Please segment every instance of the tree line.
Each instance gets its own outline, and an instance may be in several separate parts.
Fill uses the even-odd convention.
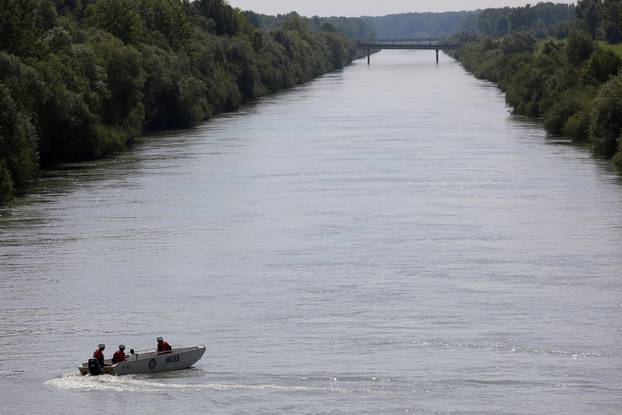
[[[430,12],[422,13],[406,13],[375,17],[362,17],[363,21],[367,23],[373,27],[376,37],[380,39],[405,39],[428,38],[438,38],[446,36],[462,31],[467,21],[474,18],[479,15],[479,11],[460,11],[456,12],[450,12],[434,13]]]
[[[622,5],[622,1],[598,1],[586,0],[578,2],[575,21],[568,28],[568,34],[557,38],[537,39],[537,32],[528,31],[514,31],[502,37],[478,36],[464,34],[455,36],[453,40],[462,43],[455,56],[477,77],[495,82],[505,93],[506,102],[517,113],[541,118],[548,132],[569,137],[578,142],[588,143],[596,156],[612,159],[622,170],[622,57],[610,50],[602,39],[607,39],[607,28],[622,24],[622,13],[615,22],[608,20],[608,13],[599,13],[598,23],[593,25],[584,8],[597,3],[605,10],[613,8],[613,4]],[[622,39],[610,37],[613,42]]]
[[[576,19],[576,13],[574,5],[546,2],[522,7],[491,8],[483,10],[479,13],[468,16],[463,25],[461,31],[470,34],[476,34],[494,37],[501,37],[517,31],[528,32],[537,37],[558,36],[565,36]]]
[[[366,39],[374,36],[381,39],[441,38],[458,33],[465,33],[500,37],[516,31],[528,31],[537,37],[556,36],[566,36],[576,20],[576,11],[574,5],[546,2],[522,7],[489,8],[482,10],[445,12],[439,13],[406,13],[375,17],[365,16],[361,18],[318,18],[331,23],[339,19],[341,23],[335,23],[335,27],[352,37],[359,39]]]
[[[99,158],[130,146],[134,138],[146,131],[191,126],[220,112],[234,110],[249,100],[301,83],[350,63],[356,55],[356,45],[332,27],[312,24],[298,16],[290,16],[270,29],[262,30],[241,11],[219,0],[6,0],[0,10],[0,186],[0,204],[25,191],[39,169],[52,167],[60,163]]]
[[[602,39],[615,44],[622,42],[622,1],[618,0],[579,0],[577,4],[577,15],[584,29],[588,31],[594,38]]]
[[[338,32],[343,34],[348,38],[360,40],[374,38],[376,30],[372,23],[363,18],[347,17],[324,17],[314,16],[310,18],[306,18],[302,17],[295,12],[284,14],[280,14],[275,16],[256,13],[252,11],[244,11],[247,17],[254,25],[263,29],[269,29],[280,26],[286,21],[292,18],[301,18],[310,27],[315,31]]]

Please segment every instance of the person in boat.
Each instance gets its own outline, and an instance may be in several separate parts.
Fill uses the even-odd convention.
[[[93,354],[93,358],[95,358],[98,362],[101,368],[104,366],[104,362],[105,360],[103,352],[105,348],[105,344],[99,344],[98,347]]]
[[[160,354],[170,353],[172,349],[170,345],[161,337],[157,337],[157,353]]]
[[[124,351],[125,349],[125,345],[120,344],[122,345],[119,345],[119,350],[115,352],[112,359],[112,363],[114,364],[128,360]]]

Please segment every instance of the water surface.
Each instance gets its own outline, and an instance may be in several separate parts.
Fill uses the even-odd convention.
[[[588,152],[548,138],[539,123],[509,115],[500,92],[491,84],[473,78],[446,56],[435,66],[433,52],[386,51],[341,71],[251,105],[238,113],[222,116],[194,129],[147,137],[133,150],[112,159],[73,166],[48,174],[35,192],[0,214],[0,387],[5,413],[154,413],[283,414],[618,414],[622,409],[622,256],[622,187],[610,164],[591,159]],[[74,369],[103,341],[109,357],[120,342],[137,349],[154,346],[158,334],[175,344],[207,344],[208,352],[193,370],[149,376],[80,378]]]

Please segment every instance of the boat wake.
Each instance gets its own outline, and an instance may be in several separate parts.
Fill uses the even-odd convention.
[[[281,385],[271,384],[224,384],[218,383],[196,384],[168,383],[144,378],[139,375],[115,376],[108,375],[94,376],[84,376],[73,372],[64,375],[59,378],[54,378],[45,382],[46,385],[62,390],[81,391],[103,391],[126,392],[142,392],[149,393],[168,392],[172,390],[183,391],[201,391],[210,390],[219,391],[238,390],[278,392],[328,392],[345,393],[345,390],[334,387]]]

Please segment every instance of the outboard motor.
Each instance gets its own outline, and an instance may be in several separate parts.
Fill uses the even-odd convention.
[[[92,376],[97,376],[102,374],[102,371],[98,361],[94,358],[90,358],[88,361],[88,367],[89,371]]]

